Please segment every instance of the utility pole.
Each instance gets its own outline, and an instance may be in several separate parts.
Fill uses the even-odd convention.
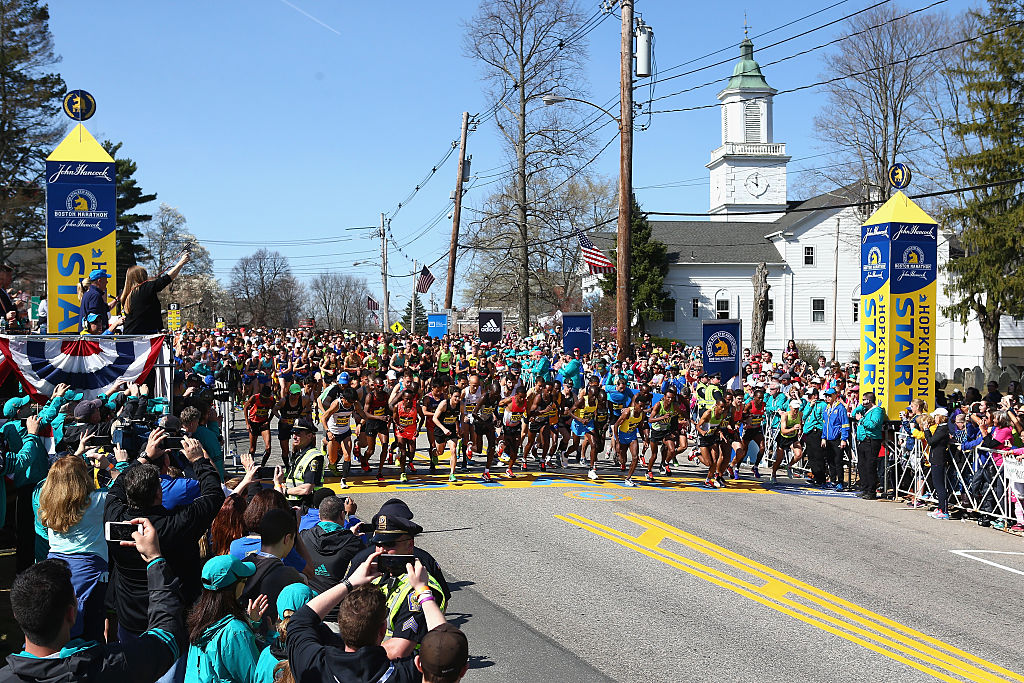
[[[385,331],[390,327],[389,314],[389,300],[387,270],[387,255],[388,255],[385,224],[385,213],[380,213],[380,231],[382,254],[382,283],[383,285],[382,324]]]
[[[836,221],[834,258],[834,274],[832,288],[832,309],[833,307],[831,342],[831,360],[836,361],[837,336],[838,296],[839,247],[840,233],[840,220],[837,216]]]
[[[462,116],[462,122],[459,157],[454,201],[453,218],[446,286],[445,307],[451,309],[453,302],[453,294],[456,262],[461,213],[461,205],[462,201],[467,138],[468,133],[469,113],[465,111]]]
[[[410,321],[410,327],[409,334],[414,336],[416,327],[416,313],[417,291],[417,277],[418,269],[417,261],[413,260],[412,291]]]
[[[634,0],[620,0],[621,18],[620,79],[620,168],[618,188],[617,256],[616,271],[616,338],[619,360],[625,360],[629,355],[631,339],[630,291],[632,176],[633,118],[633,95],[632,80],[633,58],[633,18]]]

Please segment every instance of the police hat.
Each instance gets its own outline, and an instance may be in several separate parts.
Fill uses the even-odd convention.
[[[304,431],[316,434],[318,430],[315,424],[307,417],[299,417],[292,426],[292,431]]]
[[[406,503],[400,499],[396,498],[390,498],[379,508],[378,515],[385,515],[399,517],[408,520],[414,519],[414,515],[412,511]]]
[[[370,545],[393,544],[400,536],[415,536],[423,531],[422,527],[410,520],[394,516],[377,514],[372,520],[374,534],[370,540]]]

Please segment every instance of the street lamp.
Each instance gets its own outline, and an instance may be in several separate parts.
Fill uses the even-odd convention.
[[[630,294],[630,284],[629,277],[631,258],[632,154],[632,85],[630,81],[628,89],[623,83],[622,93],[629,93],[622,98],[623,118],[616,117],[606,109],[592,102],[574,97],[546,94],[541,98],[545,105],[552,105],[570,101],[588,105],[599,110],[611,118],[618,125],[620,140],[620,170],[618,182],[618,213],[616,247],[616,326],[617,359],[625,360],[629,354],[631,339]],[[624,119],[627,125],[623,125]]]

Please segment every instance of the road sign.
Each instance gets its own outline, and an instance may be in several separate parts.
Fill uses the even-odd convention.
[[[215,325],[217,329],[224,329],[226,326],[226,322],[224,318],[222,317],[217,317]]]
[[[405,330],[404,326],[400,322],[396,321],[390,328],[394,333],[399,334]]]
[[[181,317],[180,304],[176,303],[169,303],[167,309],[167,326],[170,331],[177,331],[181,329]]]

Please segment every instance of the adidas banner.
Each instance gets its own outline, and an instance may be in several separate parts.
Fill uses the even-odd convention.
[[[482,342],[493,343],[500,342],[502,337],[503,323],[503,312],[499,310],[480,310],[478,320],[479,328],[479,337]]]

